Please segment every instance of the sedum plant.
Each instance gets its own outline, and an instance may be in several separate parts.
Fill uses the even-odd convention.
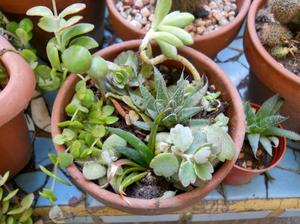
[[[12,190],[8,187],[7,182],[7,181],[9,177],[9,172],[6,172],[2,177],[0,174],[0,223],[3,224],[31,224],[33,223],[32,216],[33,209],[31,207],[34,200],[34,195],[30,194],[26,196],[21,200],[16,196],[19,190],[18,189]]]
[[[253,153],[255,157],[260,143],[266,151],[270,156],[273,156],[273,147],[279,147],[279,141],[278,137],[284,137],[293,140],[300,141],[300,135],[294,132],[283,129],[277,126],[288,119],[278,114],[280,109],[284,102],[278,95],[275,95],[263,103],[259,110],[256,111],[248,101],[244,105],[244,109],[246,116],[247,127],[246,128],[246,135],[252,149]]]
[[[81,80],[75,85],[75,93],[70,103],[66,106],[65,111],[68,119],[58,124],[62,129],[62,133],[53,139],[56,144],[65,146],[65,152],[49,156],[55,167],[52,172],[41,166],[42,171],[54,179],[51,189],[44,189],[40,194],[54,204],[56,198],[54,193],[55,181],[69,184],[57,175],[59,168],[66,168],[75,163],[86,179],[96,182],[103,188],[110,187],[118,194],[125,195],[128,187],[150,175],[160,176],[171,182],[180,189],[187,190],[194,186],[198,186],[211,179],[215,164],[234,157],[235,151],[234,145],[228,133],[228,119],[219,108],[221,104],[220,93],[209,91],[207,78],[202,78],[196,68],[185,58],[178,54],[177,48],[186,45],[193,44],[193,38],[183,28],[192,23],[194,16],[190,14],[177,11],[170,13],[172,5],[172,0],[158,0],[152,27],[142,41],[138,52],[126,51],[117,56],[113,62],[104,59],[98,56],[91,56],[85,41],[79,41],[77,36],[86,32],[87,25],[76,24],[80,18],[75,16],[66,21],[65,16],[73,14],[83,8],[82,4],[71,5],[60,14],[43,7],[36,7],[28,11],[28,14],[43,16],[39,23],[41,27],[54,33],[55,37],[48,44],[47,50],[52,66],[51,71],[60,74],[64,79],[68,72],[74,72]],[[156,66],[170,59],[179,62],[193,76],[194,82],[185,78],[188,73],[183,72],[176,84],[167,86],[164,76]],[[122,103],[128,110],[120,120],[114,109],[121,109],[115,105],[115,101]],[[152,52],[152,41],[157,42],[162,53],[155,57]],[[215,114],[207,119],[204,115]],[[79,33],[78,26],[84,30]],[[179,143],[178,138],[184,140]]]

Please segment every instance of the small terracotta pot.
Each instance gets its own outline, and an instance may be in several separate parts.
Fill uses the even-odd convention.
[[[32,150],[27,127],[23,113],[23,111],[33,95],[35,87],[35,80],[33,72],[31,68],[19,54],[12,52],[6,52],[0,58],[1,62],[6,68],[9,75],[9,80],[6,86],[0,93],[0,106],[1,104],[0,114],[0,175],[10,170],[11,177],[18,173],[26,165],[30,158]],[[12,45],[2,37],[0,35],[0,52],[4,49],[13,49]]]
[[[286,69],[280,64],[269,54],[261,43],[261,42],[256,31],[256,17],[258,10],[262,8],[267,2],[267,0],[255,0],[251,6],[248,16],[246,29],[244,37],[244,41],[245,53],[251,67],[251,68],[260,81],[271,90],[276,93],[279,93],[286,101],[286,102],[282,110],[282,114],[291,117],[285,125],[288,129],[292,129],[298,132],[300,131],[300,90],[300,77],[292,73]]]
[[[185,208],[197,202],[215,188],[226,176],[230,171],[235,163],[244,139],[245,128],[244,114],[240,97],[236,89],[230,80],[224,73],[213,61],[202,54],[188,47],[179,49],[179,53],[189,59],[195,65],[198,70],[204,71],[210,81],[214,84],[218,90],[222,92],[223,99],[229,102],[230,107],[228,113],[230,120],[229,126],[231,135],[236,145],[236,157],[231,161],[226,162],[213,174],[213,179],[206,184],[203,188],[199,188],[189,192],[181,194],[171,198],[162,200],[158,199],[146,200],[126,197],[125,200],[117,194],[101,188],[94,183],[85,179],[79,169],[73,163],[67,170],[78,186],[86,192],[90,194],[98,200],[109,206],[119,209],[126,212],[149,215],[157,214],[161,214],[174,211]],[[62,130],[56,125],[66,119],[65,110],[66,105],[70,102],[74,94],[74,90],[76,83],[80,80],[74,75],[70,75],[63,84],[58,93],[54,105],[52,116],[52,135],[53,137],[61,133]],[[137,51],[141,42],[140,40],[134,40],[125,42],[111,46],[96,53],[98,55],[107,60],[113,60],[119,54],[124,51],[130,50]],[[64,146],[55,145],[56,151],[61,152],[65,150]],[[158,50],[156,45],[153,50]]]
[[[215,57],[217,54],[219,52],[231,43],[240,29],[244,19],[246,16],[252,0],[237,0],[238,10],[239,12],[236,18],[229,24],[211,33],[201,36],[197,34],[194,38],[194,43],[191,47],[201,52],[210,57]],[[127,20],[122,17],[116,7],[116,0],[106,0],[107,5],[110,15],[110,19],[116,33],[124,40],[128,40],[139,39],[143,38],[146,33],[143,29],[139,29],[131,25]]]
[[[68,6],[74,3],[85,3],[87,8],[78,14],[82,15],[84,17],[83,22],[91,23],[95,25],[95,29],[88,35],[90,35],[97,40],[97,42],[101,43],[103,39],[104,21],[105,1],[103,0],[56,0],[57,8],[59,12]],[[52,9],[52,4],[51,0],[24,0],[20,1],[10,0],[0,0],[0,10],[10,14],[8,15],[11,19],[20,20],[26,16],[26,11],[32,7],[41,5],[46,6]],[[48,41],[52,36],[52,35],[40,29],[37,25],[39,18],[29,17],[33,20],[34,24],[33,38],[32,43],[34,48],[37,49],[39,56],[46,58],[46,45]]]
[[[286,138],[282,137],[279,137],[279,145],[275,150],[274,156],[270,166],[264,169],[256,170],[246,169],[235,164],[229,175],[224,179],[223,183],[231,185],[241,185],[249,183],[252,179],[259,175],[272,169],[278,165],[283,158],[284,155],[286,151],[286,147],[287,141],[286,143]],[[251,103],[251,106],[257,110],[261,107],[255,103]],[[279,124],[278,128],[283,128],[283,126]]]

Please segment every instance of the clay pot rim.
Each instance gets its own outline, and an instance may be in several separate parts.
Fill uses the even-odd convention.
[[[272,169],[278,165],[280,163],[284,156],[286,150],[287,144],[287,139],[284,137],[278,137],[279,139],[279,146],[276,148],[279,152],[281,148],[283,153],[274,161],[276,162],[272,162],[271,165],[263,169],[247,169],[242,167],[235,164],[234,166],[237,170],[249,173],[255,173],[260,174],[267,171]],[[251,103],[251,107],[256,108],[254,109],[258,109],[261,107],[260,105],[255,103]],[[283,125],[279,124],[278,127],[282,129],[283,129]]]
[[[5,87],[0,93],[0,103],[1,107],[0,114],[0,127],[9,121],[22,112],[30,100],[34,93],[35,87],[35,79],[33,71],[30,67],[20,55],[15,52],[9,51],[3,54],[0,58],[0,62],[2,62],[4,66],[7,70],[9,77],[8,83]],[[0,36],[0,50],[8,49],[15,50],[13,47],[4,37]]]
[[[261,55],[267,63],[274,67],[277,72],[284,76],[290,81],[297,83],[298,86],[300,86],[300,77],[299,77],[295,74],[291,72],[279,63],[270,55],[262,44],[258,36],[256,29],[256,17],[258,10],[266,4],[266,0],[255,0],[250,7],[248,14],[246,25],[246,28],[248,32],[249,36],[253,43],[252,47],[256,48],[256,49]]]
[[[248,12],[248,10],[251,4],[251,0],[242,0],[242,6],[238,12],[238,14],[233,21],[232,21],[227,25],[218,29],[218,30],[212,32],[208,34],[202,35],[195,35],[194,38],[194,42],[200,42],[206,40],[213,39],[217,37],[223,36],[235,27],[244,19]],[[106,0],[107,6],[114,15],[118,18],[119,22],[131,32],[138,33],[141,37],[145,35],[146,33],[143,29],[139,29],[133,26],[126,20],[121,16],[119,12],[115,6],[115,0]]]
[[[227,86],[227,94],[231,96],[233,108],[236,122],[233,124],[232,134],[237,150],[234,160],[226,161],[214,174],[212,180],[206,183],[204,187],[195,189],[189,192],[183,193],[167,199],[150,199],[152,200],[123,197],[113,192],[111,192],[105,189],[101,189],[99,185],[85,179],[77,167],[73,163],[67,170],[76,183],[78,185],[87,192],[97,198],[101,194],[101,200],[108,205],[128,212],[139,214],[161,214],[167,211],[174,211],[186,207],[191,204],[193,200],[199,199],[200,196],[206,195],[219,184],[228,174],[233,167],[237,158],[244,139],[245,127],[245,119],[241,99],[234,85],[221,69],[209,58],[193,49],[185,47],[178,50],[192,57],[197,57],[197,59],[202,61],[211,71],[210,73],[220,74],[223,79],[224,86]],[[58,93],[53,108],[51,125],[53,137],[61,133],[60,129],[57,125],[60,121],[60,113],[63,113],[64,109],[62,105],[62,100],[79,79],[74,75],[70,75],[63,84]],[[123,49],[137,48],[140,44],[142,40],[133,40],[113,45],[98,52],[98,54],[105,55],[110,53],[108,52],[118,52]],[[63,152],[66,147],[55,144],[55,147],[58,152]]]

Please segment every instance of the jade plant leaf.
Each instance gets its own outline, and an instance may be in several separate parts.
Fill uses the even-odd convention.
[[[195,172],[194,170],[194,166],[193,162],[189,161],[183,161],[180,166],[179,171],[179,179],[182,185],[185,187],[189,186],[191,184],[195,183],[197,177]]]
[[[64,30],[64,31],[62,35],[62,45],[66,47],[72,39],[76,37],[77,36],[85,34],[93,30],[94,28],[95,27],[91,24],[85,23],[80,23]]]
[[[106,174],[106,168],[99,163],[95,161],[92,161],[84,163],[82,171],[85,178],[89,180],[96,180],[105,176]]]
[[[75,14],[85,9],[86,7],[86,5],[82,3],[77,3],[73,4],[65,8],[59,15],[60,18],[63,18],[69,15]]]
[[[179,163],[177,159],[173,154],[169,153],[163,153],[159,154],[153,158],[150,164],[150,167],[153,169],[154,173],[158,176],[170,177],[175,174],[178,170],[179,166]]]
[[[51,17],[53,16],[53,12],[48,8],[44,6],[38,6],[34,7],[28,10],[26,14],[29,16],[38,16],[47,17]]]
[[[86,48],[89,49],[97,48],[99,45],[93,38],[86,36],[81,36],[83,37],[78,37],[73,40],[70,42],[70,46],[74,45],[78,45]],[[97,58],[96,56],[95,58]]]

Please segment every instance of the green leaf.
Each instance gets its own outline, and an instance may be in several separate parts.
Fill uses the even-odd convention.
[[[29,32],[33,30],[33,25],[32,21],[28,18],[25,18],[21,20],[19,24],[19,28],[21,28],[27,32]]]
[[[98,56],[94,56],[96,57],[93,57],[91,66],[88,72],[89,76],[93,79],[97,79],[95,80],[100,81],[104,79],[106,79],[105,78],[109,71],[108,66],[105,60]]]
[[[101,137],[105,136],[106,132],[105,127],[102,125],[97,125],[93,127],[92,130],[92,134],[94,138],[103,138]]]
[[[59,56],[59,52],[56,46],[57,45],[52,42],[48,42],[46,49],[47,55],[48,58],[52,67],[58,70],[61,70],[61,64]]]
[[[68,153],[59,153],[58,156],[59,165],[63,168],[67,168],[68,167],[73,163],[73,159],[74,159],[72,155]]]
[[[164,41],[178,48],[183,46],[183,42],[178,38],[174,35],[170,33],[164,32],[158,31],[160,32],[151,33],[149,36],[149,38],[157,40]]]
[[[176,58],[177,54],[178,54],[177,49],[176,47],[164,41],[158,40],[156,40],[159,45],[161,50],[163,54],[164,55],[169,58],[173,59]]]
[[[34,209],[30,208],[25,211],[23,213],[20,217],[19,220],[19,222],[24,222],[22,223],[26,224],[33,223],[29,221],[29,222],[26,220],[30,220],[33,212],[33,210]]]
[[[35,7],[34,7],[30,9],[26,12],[26,15],[31,16],[35,16],[48,17],[52,17],[53,15],[52,11],[48,8],[44,6],[37,6]]]
[[[122,182],[119,188],[119,193],[124,194],[124,190],[125,191],[127,187],[136,182],[144,178],[148,173],[149,172],[145,172],[141,173],[133,173],[126,177]]]
[[[275,115],[271,116],[268,116],[262,119],[259,124],[261,129],[269,128],[274,127],[275,127],[283,122],[287,120],[287,118],[280,115]]]
[[[28,33],[24,30],[20,28],[17,28],[16,33],[16,34],[20,39],[24,45],[26,44],[31,40],[32,36],[30,33]]]
[[[154,16],[152,24],[152,28],[156,28],[166,16],[170,11],[171,9],[172,4],[172,0],[158,0],[156,6],[154,14]]]
[[[148,147],[154,152],[155,150],[156,138],[158,129],[161,122],[162,118],[164,115],[164,113],[161,113],[156,116],[158,117],[156,117],[154,122],[151,127],[151,130],[148,143]]]
[[[70,183],[61,178],[54,174],[53,174],[48,170],[44,167],[40,165],[40,167],[41,171],[45,173],[47,175],[55,179],[61,183],[68,186],[72,186]]]
[[[161,153],[154,157],[151,162],[150,165],[154,172],[157,176],[163,176],[167,178],[170,177],[176,173],[177,173],[179,167],[179,163],[177,159],[173,154],[169,153]]]
[[[209,162],[205,164],[194,164],[194,169],[196,174],[201,180],[206,181],[211,180],[212,178],[212,174],[214,171],[213,167]]]
[[[267,137],[261,136],[260,138],[260,142],[264,148],[270,156],[274,156],[273,155],[272,145],[270,141]]]
[[[174,11],[166,16],[161,23],[161,25],[165,25],[174,26],[178,27],[183,28],[189,25],[194,21],[195,17],[190,13],[181,13],[178,11]]]
[[[2,201],[1,204],[2,205],[0,209],[0,214],[2,211],[2,214],[8,213],[6,212],[8,211],[10,206],[10,202],[8,201]]]
[[[184,152],[188,150],[192,144],[194,139],[194,137],[190,128],[189,127],[185,127],[180,124],[179,124],[174,127],[176,128],[172,128],[170,132],[170,137],[172,142],[178,150]]]
[[[138,69],[139,63],[138,58],[135,52],[130,50],[129,51],[125,51],[119,54],[117,57],[114,61],[115,64],[122,66],[127,66],[131,67],[134,71],[136,73]]]
[[[57,199],[53,191],[49,189],[44,188],[42,192],[39,192],[39,195],[49,200],[52,206],[53,204],[54,206],[54,203]]]
[[[13,21],[12,21],[6,24],[6,30],[12,33],[15,33],[17,29],[19,26],[17,22]]]
[[[256,154],[258,149],[259,144],[260,134],[247,134],[247,138],[252,149],[254,155],[256,158]]]
[[[92,38],[87,36],[84,36],[76,38],[70,42],[70,46],[75,45],[81,46],[86,48],[89,49],[97,48],[100,45]],[[98,57],[100,56],[95,56]]]
[[[194,170],[194,166],[192,162],[190,161],[183,161],[180,166],[179,171],[179,179],[181,183],[184,187],[188,187],[191,184],[195,183],[197,177]]]
[[[115,108],[113,106],[107,105],[105,106],[104,106],[102,110],[102,114],[105,116],[109,116],[113,114],[115,110]]]
[[[122,130],[123,129],[111,128],[107,128],[109,132],[110,132],[119,136],[125,140],[132,146],[137,150],[143,155],[143,157],[147,163],[148,165],[153,157],[153,153],[151,149],[141,140],[137,137],[132,134]]]
[[[61,134],[59,135],[58,135],[53,138],[53,142],[58,145],[63,145],[65,142],[64,136]]]
[[[252,124],[256,121],[256,115],[254,111],[249,102],[245,102],[247,103],[244,103],[244,111],[246,116],[247,126],[251,125]]]
[[[35,69],[38,64],[37,59],[38,61],[37,55],[32,51],[34,50],[26,49],[22,49],[24,50],[20,51],[20,53],[25,60],[31,65],[32,69]]]
[[[107,138],[104,142],[102,148],[104,150],[113,151],[116,146],[125,147],[127,144],[126,140],[125,140],[117,135],[113,134]]]
[[[278,110],[278,103],[281,104],[282,104],[282,100],[280,99],[278,94],[273,96],[263,103],[263,104],[258,111],[256,115],[261,118],[264,118],[268,116],[276,114],[278,111],[272,111],[276,108],[276,110]],[[275,113],[273,112],[277,112]]]
[[[193,157],[196,163],[199,164],[203,164],[208,162],[209,158],[210,157],[212,153],[210,148],[208,147],[201,147],[200,149],[195,152]]]
[[[143,154],[142,154],[138,151],[132,148],[124,146],[116,146],[115,145],[114,150],[120,154],[124,155],[127,158],[134,162],[135,162],[144,167],[147,167],[147,161],[145,161]]]
[[[173,26],[165,25],[161,25],[157,28],[161,31],[167,32],[174,35],[178,38],[186,45],[192,45],[194,42],[193,38],[190,33],[189,33],[183,29]]]
[[[285,137],[291,140],[298,141],[300,141],[300,135],[297,133],[292,131],[281,129],[282,128],[272,127],[274,128],[270,128],[266,130],[261,134],[264,136],[274,136]]]
[[[69,71],[73,73],[77,73],[81,74],[87,72],[90,68],[92,64],[92,56],[89,51],[85,48],[80,46],[74,45],[67,49],[63,52],[62,57],[63,64]]]
[[[77,3],[73,4],[65,8],[59,15],[60,18],[63,18],[69,15],[75,14],[85,9],[86,7],[86,5],[82,3]]]
[[[156,100],[160,102],[162,102],[163,106],[165,107],[169,100],[169,96],[165,81],[161,73],[158,69],[154,67],[154,78],[155,82],[156,96]]]
[[[105,176],[106,174],[106,168],[97,162],[95,161],[90,161],[92,162],[88,162],[84,163],[82,171],[84,176],[87,180],[96,180]]]
[[[9,171],[7,171],[2,177],[0,174],[0,187],[1,187],[5,184],[6,184],[7,181],[9,177]]]
[[[208,142],[216,147],[220,150],[220,152],[217,156],[219,160],[223,162],[226,160],[232,160],[234,157],[236,152],[235,145],[230,135],[221,128],[217,126],[211,126],[207,127],[207,138]]]
[[[15,197],[19,190],[20,189],[16,189],[14,190],[10,192],[9,192],[7,196],[3,198],[3,202],[8,201],[14,197]]]
[[[17,215],[23,213],[26,209],[22,207],[18,208],[16,208],[11,210],[6,214],[10,215]]]
[[[69,28],[68,28],[63,32],[62,37],[62,45],[66,47],[73,38],[80,35],[85,34],[93,30],[94,29],[94,25],[86,23],[79,23],[81,24],[77,24]]]
[[[52,17],[42,17],[39,22],[38,25],[41,29],[47,32],[57,32],[59,30],[60,26],[60,21]]]
[[[29,209],[31,206],[34,200],[34,194],[30,194],[26,196],[22,199],[21,204],[21,206],[25,208],[25,209]]]

